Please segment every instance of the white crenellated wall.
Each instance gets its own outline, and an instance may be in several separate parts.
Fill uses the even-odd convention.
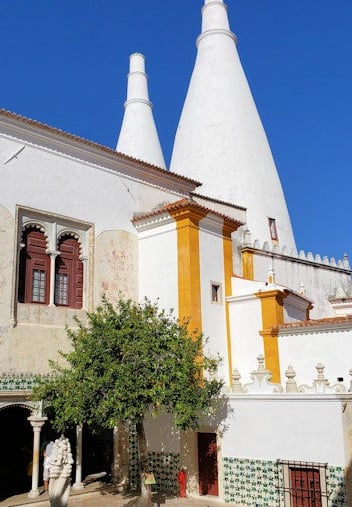
[[[310,314],[311,318],[319,318],[333,316],[333,311],[328,299],[341,286],[350,286],[351,282],[351,271],[347,257],[337,262],[333,259],[329,260],[326,258],[321,259],[320,256],[306,255],[301,252],[299,256],[291,255],[271,247],[267,244],[261,249],[257,243],[252,246],[246,246],[253,254],[254,280],[266,280],[269,267],[272,266],[275,272],[276,278],[276,283],[287,287],[297,292],[301,291],[301,285],[305,286],[307,298],[312,301],[313,307]]]

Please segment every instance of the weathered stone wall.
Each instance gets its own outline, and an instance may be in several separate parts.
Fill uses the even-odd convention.
[[[137,237],[125,231],[106,231],[102,233],[96,238],[95,249],[95,265],[94,302],[95,306],[99,304],[104,293],[109,301],[113,303],[119,299],[120,295],[134,299],[138,298],[138,242]]]
[[[65,327],[76,328],[75,316],[84,321],[87,310],[93,310],[100,302],[104,293],[112,303],[116,302],[120,294],[126,297],[138,298],[138,276],[137,272],[138,252],[137,238],[126,231],[105,231],[96,238],[92,235],[89,246],[88,267],[86,274],[86,302],[85,309],[79,310],[69,308],[36,304],[17,303],[15,271],[16,267],[15,238],[16,225],[14,218],[4,207],[0,207],[0,352],[0,373],[46,373],[50,371],[48,360],[59,358],[59,350],[68,351],[70,344]]]
[[[14,242],[15,220],[9,211],[4,207],[0,205],[0,364],[4,365],[8,356],[7,349],[7,344],[6,337],[11,325],[11,304],[14,267]]]

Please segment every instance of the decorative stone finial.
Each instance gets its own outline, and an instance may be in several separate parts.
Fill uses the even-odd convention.
[[[338,299],[344,299],[346,298],[346,294],[342,286],[341,285],[336,289],[335,294],[335,298]]]
[[[285,373],[286,378],[288,379],[286,383],[286,392],[298,392],[298,389],[297,384],[295,380],[296,373],[292,366],[293,365],[289,365]]]
[[[345,386],[340,382],[331,386],[330,385],[328,380],[325,376],[324,371],[325,367],[322,363],[318,363],[316,367],[317,373],[317,377],[313,381],[313,386],[303,385],[299,386],[299,392],[312,393],[339,393],[346,392]]]
[[[243,392],[248,394],[271,393],[276,393],[284,391],[281,385],[270,382],[272,376],[272,372],[264,367],[265,357],[261,354],[257,357],[258,365],[257,370],[251,372],[252,383],[244,385],[243,388]]]
[[[270,265],[269,268],[267,276],[267,285],[270,286],[274,286],[276,285],[275,280],[275,271],[272,265]]]
[[[302,296],[306,297],[307,295],[306,287],[304,283],[303,282],[300,284],[300,288],[299,292]]]
[[[233,382],[232,385],[232,392],[235,393],[242,393],[242,385],[240,381],[241,375],[237,367],[236,366],[233,370],[232,377]]]
[[[346,269],[350,270],[351,268],[349,263],[349,259],[347,254],[345,253],[343,257],[343,267]]]
[[[246,228],[243,232],[243,246],[251,246],[251,234],[248,228]]]

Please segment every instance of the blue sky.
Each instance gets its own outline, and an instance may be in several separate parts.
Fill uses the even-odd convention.
[[[151,100],[154,104],[154,113],[165,157],[169,164],[174,135],[196,55],[195,40],[200,31],[201,0],[22,0],[0,0],[0,38],[1,56],[0,107],[114,148],[122,120],[130,53],[137,51],[145,54]],[[352,154],[352,37],[352,0],[227,0],[231,27],[238,37],[238,49],[275,158],[287,200],[298,248],[339,259],[347,252],[352,262],[351,206]]]

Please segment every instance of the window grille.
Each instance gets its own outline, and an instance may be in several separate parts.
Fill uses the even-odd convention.
[[[35,302],[44,303],[45,301],[45,271],[34,269],[32,272],[32,301]]]
[[[68,275],[66,274],[56,273],[55,286],[55,304],[60,305],[68,305],[68,286],[69,288],[68,279]]]
[[[290,461],[279,460],[278,462],[282,467],[283,478],[281,496],[284,500],[284,507],[327,507],[328,503],[327,504],[326,464],[310,462]]]

